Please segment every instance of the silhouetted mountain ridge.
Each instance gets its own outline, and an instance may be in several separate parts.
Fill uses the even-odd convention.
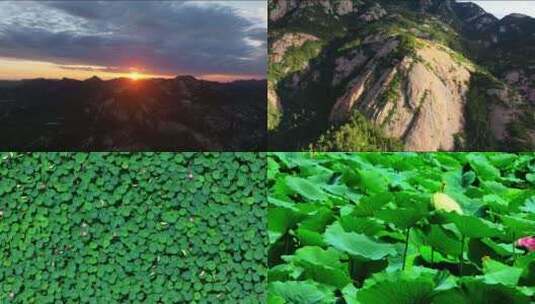
[[[265,117],[266,81],[256,80],[221,83],[197,79],[191,76],[180,76],[170,79],[146,79],[134,80],[126,78],[103,80],[95,76],[85,80],[64,79],[28,79],[0,85],[0,127],[3,131],[0,135],[1,149],[6,150],[189,150],[195,151],[216,150],[265,150]]]

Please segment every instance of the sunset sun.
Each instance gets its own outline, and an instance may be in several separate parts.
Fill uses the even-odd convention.
[[[131,72],[129,76],[131,79],[135,81],[140,79],[141,78],[141,74],[137,72]]]

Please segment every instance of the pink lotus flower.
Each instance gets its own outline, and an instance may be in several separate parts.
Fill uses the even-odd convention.
[[[525,237],[516,241],[517,246],[526,248],[529,251],[535,251],[535,237]]]

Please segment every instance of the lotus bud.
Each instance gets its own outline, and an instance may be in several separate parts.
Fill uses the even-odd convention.
[[[463,211],[460,205],[453,199],[446,194],[444,193],[435,193],[432,197],[432,203],[433,205],[436,210],[441,210],[447,212],[455,212],[462,215]]]

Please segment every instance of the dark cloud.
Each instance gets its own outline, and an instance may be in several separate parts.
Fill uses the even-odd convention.
[[[40,7],[44,16],[49,15],[51,19],[60,20],[57,27],[53,29],[43,21],[43,26],[39,26],[39,20],[32,20],[32,24],[18,23],[0,23],[0,56],[49,61],[62,65],[87,65],[115,67],[124,70],[136,65],[153,73],[178,74],[249,74],[264,75],[266,70],[266,28],[254,23],[228,7],[220,5],[197,5],[180,1],[129,1],[55,1],[53,2],[38,2],[31,4]],[[75,29],[70,23],[63,31],[60,23],[67,18],[77,18]]]
[[[264,43],[268,42],[267,41],[267,32],[265,29],[261,28],[254,28],[248,31],[248,37],[252,40]]]

